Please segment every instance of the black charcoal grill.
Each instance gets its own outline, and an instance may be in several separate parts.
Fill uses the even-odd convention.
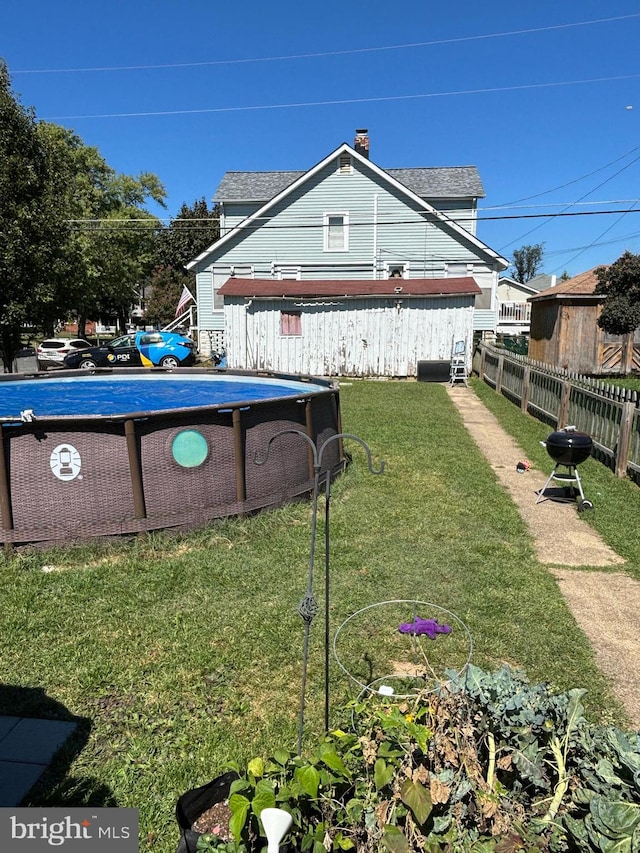
[[[547,498],[553,497],[557,499],[557,495],[546,494],[548,488],[553,481],[562,484],[561,495],[563,500],[578,500],[578,512],[593,508],[593,504],[585,498],[580,477],[577,466],[583,462],[590,456],[593,445],[593,441],[588,434],[578,431],[571,425],[550,434],[545,442],[541,442],[556,465],[543,488],[538,493],[537,503]]]

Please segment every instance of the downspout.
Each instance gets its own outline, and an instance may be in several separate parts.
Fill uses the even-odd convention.
[[[255,365],[252,366],[248,364],[249,354],[248,322],[247,317],[249,308],[251,307],[254,298],[252,298],[245,302],[244,309],[244,315],[245,349],[245,362],[247,365],[247,369],[258,369]]]
[[[376,193],[373,200],[373,278],[374,280],[378,278],[378,260],[377,237],[378,207],[378,194]]]

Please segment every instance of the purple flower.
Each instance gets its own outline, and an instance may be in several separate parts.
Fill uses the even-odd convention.
[[[412,623],[402,623],[398,629],[401,633],[406,633],[416,635],[426,634],[431,639],[435,639],[438,633],[446,634],[451,632],[451,626],[444,624],[439,624],[436,619],[424,619],[417,616]]]

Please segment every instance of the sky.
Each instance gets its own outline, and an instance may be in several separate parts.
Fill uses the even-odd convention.
[[[537,2],[397,0],[386,2],[327,0],[321,4],[289,0],[225,2],[218,0],[88,0],[4,0],[0,25],[0,57],[6,61],[15,96],[39,118],[71,128],[87,145],[95,147],[114,171],[131,175],[154,172],[167,190],[166,210],[151,203],[150,212],[167,220],[201,197],[210,202],[225,171],[308,170],[343,143],[353,144],[357,127],[369,130],[371,160],[381,168],[476,165],[486,191],[479,203],[478,237],[508,259],[521,246],[543,244],[543,273],[575,275],[594,266],[612,262],[625,251],[640,252],[640,8],[637,0],[541,0]]]

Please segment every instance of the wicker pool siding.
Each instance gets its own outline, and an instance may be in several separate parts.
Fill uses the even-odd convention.
[[[137,533],[156,529],[196,527],[216,518],[247,514],[286,503],[309,492],[313,484],[313,468],[309,445],[299,435],[285,434],[272,441],[265,459],[269,439],[284,430],[297,430],[309,436],[318,446],[341,430],[337,385],[325,382],[325,389],[301,396],[235,404],[118,416],[52,416],[29,423],[4,425],[0,461],[0,539],[5,545],[84,541],[98,537]],[[177,435],[193,430],[206,441],[206,459],[190,468],[178,463],[172,450]],[[57,447],[72,448],[81,462],[80,474],[64,482],[53,474],[51,461]],[[323,469],[337,473],[345,463],[340,441],[334,441],[323,456]]]

